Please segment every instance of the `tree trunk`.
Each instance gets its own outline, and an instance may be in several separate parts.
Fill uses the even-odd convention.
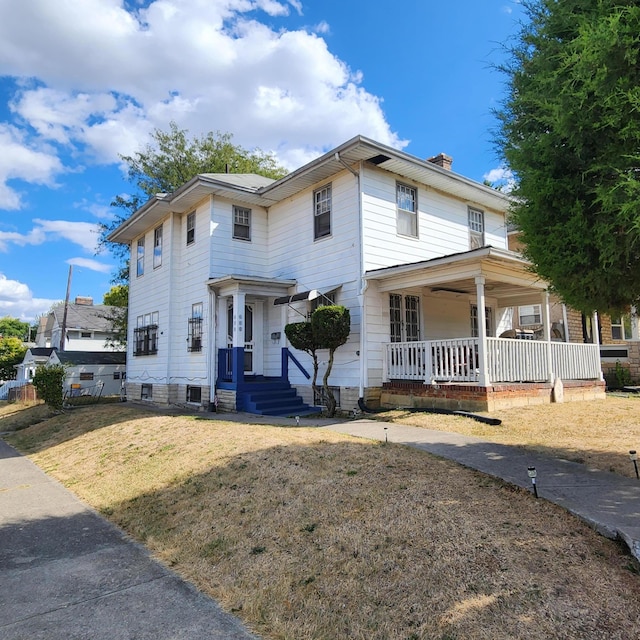
[[[323,387],[325,398],[326,398],[327,412],[328,417],[334,417],[336,410],[336,401],[332,391],[329,389],[328,380],[332,369],[335,349],[331,349],[329,353],[329,358],[326,370],[323,379]]]

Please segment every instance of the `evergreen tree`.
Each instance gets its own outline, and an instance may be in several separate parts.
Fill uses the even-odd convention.
[[[510,62],[502,67],[508,78],[508,95],[497,114],[500,121],[495,143],[517,179],[511,220],[521,232],[526,254],[538,274],[550,282],[554,291],[568,304],[582,311],[619,311],[640,300],[640,4],[627,0],[523,0],[528,19],[510,50]]]

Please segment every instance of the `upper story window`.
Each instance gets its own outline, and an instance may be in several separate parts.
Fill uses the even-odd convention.
[[[397,182],[396,187],[397,219],[397,233],[401,235],[413,237],[418,237],[417,210],[417,189]]]
[[[485,243],[484,240],[484,211],[470,207],[468,210],[468,219],[470,239],[470,249],[477,249],[483,247]]]
[[[233,238],[247,241],[251,241],[251,209],[237,206],[233,206]]]
[[[150,313],[138,316],[134,333],[134,355],[149,355],[156,354],[158,349],[158,332],[159,312]]]
[[[323,188],[319,189],[314,192],[314,240],[331,235],[331,220],[332,194],[331,183]]]
[[[189,245],[195,243],[195,222],[196,216],[195,212],[192,212],[187,215],[186,224],[186,244]]]
[[[519,318],[519,326],[537,325],[542,323],[541,309],[541,305],[538,304],[534,305],[519,306],[518,310]]]
[[[154,269],[162,265],[162,253],[163,233],[163,229],[162,225],[154,229],[154,238],[153,261],[153,265]]]
[[[192,311],[191,316],[188,320],[188,337],[187,339],[189,352],[200,352],[202,348],[203,309],[203,303],[197,303],[192,305]]]
[[[145,240],[144,235],[142,238],[138,239],[137,243],[136,264],[136,274],[138,277],[144,275],[144,268],[145,246]]]

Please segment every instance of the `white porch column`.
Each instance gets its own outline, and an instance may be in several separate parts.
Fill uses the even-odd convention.
[[[233,347],[244,347],[245,341],[245,301],[246,295],[242,292],[237,292],[233,294],[233,325],[232,329],[233,343]]]
[[[210,389],[210,396],[209,401],[214,403],[216,393],[215,388],[218,372],[217,361],[218,363],[218,345],[216,337],[216,321],[218,300],[215,291],[209,288],[208,323],[207,321],[208,332],[208,337],[207,376]]]
[[[631,340],[640,340],[640,333],[639,324],[638,311],[635,306],[631,306],[630,313],[631,335]]]
[[[555,377],[555,373],[553,369],[553,365],[551,341],[550,303],[550,297],[548,291],[545,290],[542,295],[542,302],[541,307],[542,311],[543,331],[543,336],[546,343],[548,381],[553,384]]]
[[[475,278],[477,301],[478,348],[479,368],[479,376],[478,381],[480,386],[488,386],[490,382],[488,367],[487,330],[485,310],[485,289],[484,287],[486,280],[484,276],[476,276]]]
[[[594,311],[592,318],[592,336],[593,344],[597,345],[599,354],[600,348],[600,341],[599,320],[597,311]],[[600,380],[603,381],[604,377],[602,369],[600,369]]]

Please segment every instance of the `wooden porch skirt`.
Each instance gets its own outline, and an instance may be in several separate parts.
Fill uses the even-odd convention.
[[[472,384],[445,384],[427,385],[419,382],[405,381],[394,381],[383,383],[380,401],[381,408],[437,408],[470,411],[490,412],[496,410],[529,405],[550,403],[558,400],[567,402],[572,401],[604,399],[606,387],[604,381],[594,380],[563,381],[563,400],[554,398],[553,385],[545,382],[533,383],[507,383],[482,387]]]

